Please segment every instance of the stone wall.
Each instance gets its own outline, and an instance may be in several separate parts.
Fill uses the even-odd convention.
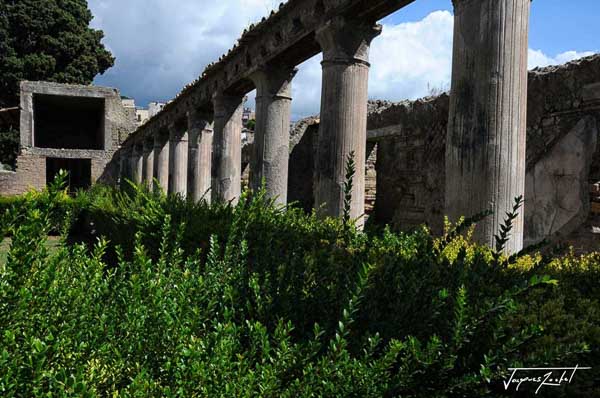
[[[584,225],[590,216],[590,185],[600,180],[600,148],[598,136],[598,122],[600,118],[600,56],[592,56],[561,66],[533,70],[529,74],[527,144],[527,172],[525,206],[525,244],[532,244],[549,237],[565,237]],[[442,230],[445,181],[445,142],[449,102],[447,94],[436,98],[391,105],[369,117],[369,129],[376,133],[371,135],[384,137],[379,140],[377,159],[377,198],[374,217],[381,223],[389,223],[400,229],[408,229],[426,222],[436,234]]]
[[[91,164],[91,182],[115,183],[118,175],[118,161],[113,160],[113,155],[117,152],[120,145],[135,128],[135,119],[132,114],[128,114],[123,106],[119,91],[111,88],[92,86],[71,85],[45,82],[21,82],[20,150],[16,163],[16,171],[0,171],[0,195],[13,195],[20,194],[30,189],[43,189],[46,184],[46,158],[73,159],[89,159]],[[104,99],[104,114],[101,127],[103,132],[103,149],[75,149],[41,148],[35,145],[34,138],[34,98],[36,94],[69,98],[76,97]],[[67,142],[64,147],[69,147]]]
[[[368,125],[370,139],[378,141],[376,171],[377,175],[374,220],[380,224],[390,224],[409,229],[424,223],[430,226],[434,232],[439,232],[443,228],[445,141],[449,100],[447,94],[439,97],[388,105],[370,114]]]
[[[318,117],[310,117],[296,124],[292,130],[290,136],[290,153],[288,177],[288,202],[297,202],[299,206],[308,212],[314,207],[315,198],[314,195],[314,179],[315,159],[319,122]]]

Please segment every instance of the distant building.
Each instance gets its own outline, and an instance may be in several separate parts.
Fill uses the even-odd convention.
[[[247,126],[248,122],[251,120],[255,120],[256,116],[255,111],[250,108],[244,108],[243,111],[242,116],[242,120],[243,126]]]
[[[136,107],[136,119],[138,126],[143,124],[149,119],[161,111],[166,104],[159,102],[151,102],[148,104],[148,108]]]
[[[127,97],[123,96],[121,97],[124,108],[133,114],[136,121],[138,127],[145,123],[149,119],[161,111],[165,105],[165,103],[157,102],[151,102],[148,104],[148,108],[136,107],[134,99]]]
[[[148,109],[141,108],[137,108],[136,111],[136,121],[138,125],[138,126],[143,124],[150,118]]]

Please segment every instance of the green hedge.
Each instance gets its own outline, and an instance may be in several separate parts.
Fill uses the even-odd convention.
[[[99,186],[78,200],[63,225],[77,219],[58,250],[49,255],[43,242],[47,233],[55,227],[56,202],[63,196],[54,189],[23,201],[18,211],[7,212],[3,219],[4,229],[14,238],[0,275],[0,390],[3,396],[225,396],[298,397],[345,396],[460,397],[515,396],[515,391],[503,391],[502,382],[511,366],[593,366],[594,370],[579,373],[567,388],[542,390],[546,396],[599,397],[600,319],[599,292],[600,254],[547,260],[538,255],[507,259],[468,241],[469,232],[460,235],[450,227],[446,236],[435,239],[424,229],[406,235],[385,231],[375,236],[357,231],[349,223],[276,207],[260,193],[251,198],[246,193],[237,206],[197,204],[137,188],[127,194]],[[79,235],[82,244],[70,243]]]

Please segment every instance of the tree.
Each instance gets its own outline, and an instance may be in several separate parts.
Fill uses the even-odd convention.
[[[90,28],[89,25],[93,17],[86,0],[0,0],[0,107],[14,106],[18,104],[19,80],[45,80],[63,83],[90,84],[95,76],[104,72],[114,64],[114,58],[101,42],[104,35],[102,31]]]

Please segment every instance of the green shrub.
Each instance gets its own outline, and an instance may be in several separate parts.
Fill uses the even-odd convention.
[[[73,219],[71,210],[62,225],[63,242],[57,251],[49,254],[44,244],[63,194],[55,185],[39,196],[27,196],[18,209],[4,213],[3,226],[12,239],[6,263],[0,266],[0,387],[3,396],[237,396],[292,397],[345,396],[459,397],[514,396],[514,391],[505,392],[501,382],[510,366],[597,366],[600,348],[598,278],[600,268],[598,255],[547,260],[538,255],[506,260],[489,249],[470,243],[468,231],[464,236],[450,230],[445,237],[434,238],[424,229],[408,234],[368,235],[356,230],[347,220],[319,219],[300,210],[278,208],[261,194],[245,193],[237,206],[197,204],[137,188],[126,194],[101,186],[75,200],[78,217],[67,239],[65,225]],[[579,373],[570,387],[543,391],[570,397],[598,397],[597,370]],[[83,243],[72,244],[77,231],[88,231]]]

